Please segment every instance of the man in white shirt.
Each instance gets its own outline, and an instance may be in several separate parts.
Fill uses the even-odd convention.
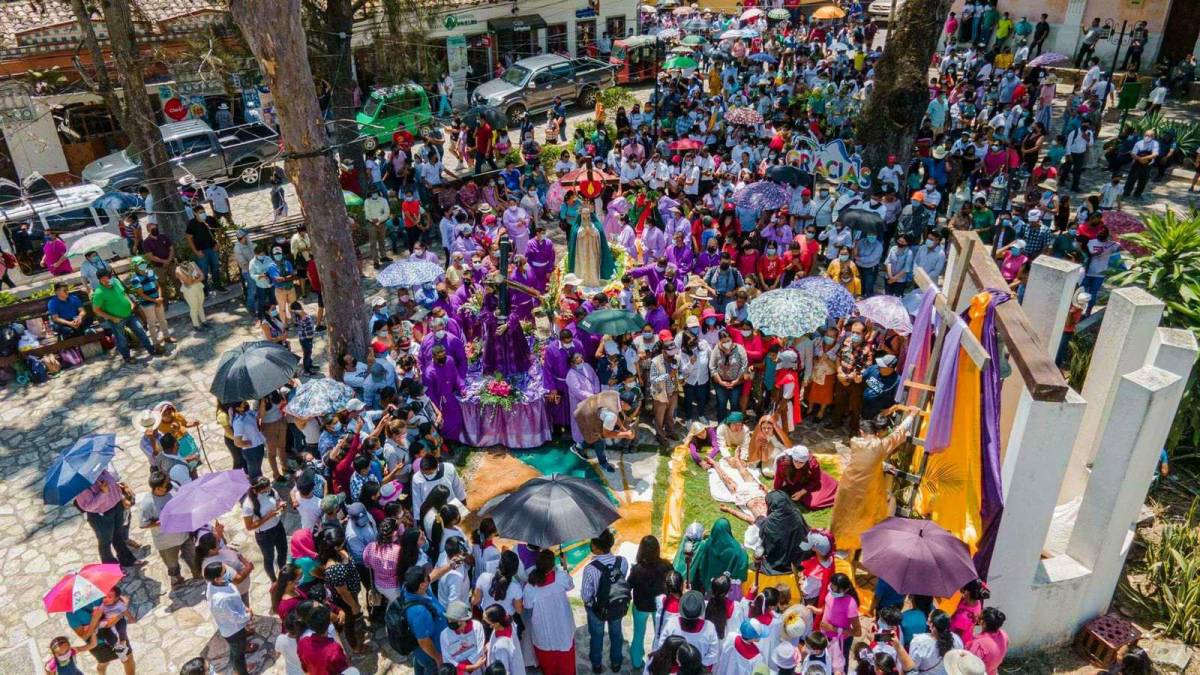
[[[1079,182],[1085,167],[1087,151],[1093,141],[1093,137],[1089,123],[1084,122],[1081,126],[1068,134],[1066,140],[1066,149],[1070,156],[1072,179],[1071,191],[1076,192],[1080,190]]]
[[[448,626],[439,636],[440,650],[444,663],[457,666],[464,666],[470,672],[481,669],[486,660],[486,644],[484,630],[481,623],[472,619],[470,606],[464,602],[456,602],[446,607],[445,614]]]
[[[451,499],[456,500],[460,503],[465,503],[466,499],[465,487],[453,464],[441,461],[432,455],[422,457],[418,473],[413,476],[412,491],[413,513],[418,515],[425,500],[434,487],[440,484],[445,485],[450,491]]]
[[[364,204],[364,215],[368,222],[369,250],[374,258],[374,265],[376,269],[381,268],[384,262],[391,262],[390,258],[385,255],[387,236],[385,222],[392,217],[389,203],[386,197],[378,191],[373,191]]]
[[[918,244],[914,243],[914,255],[913,264],[914,268],[922,268],[932,281],[937,282],[945,270],[946,262],[946,256],[942,246],[941,234],[935,229],[927,233],[924,242]]]
[[[243,580],[253,568],[253,564],[248,562],[238,574],[231,577],[221,562],[211,562],[203,570],[207,583],[206,595],[211,614],[223,639],[228,643],[230,655],[229,660],[235,673],[242,675],[249,675],[246,657],[248,636],[246,628],[250,620],[250,615],[235,585],[239,581]]]
[[[670,175],[670,169],[666,162],[661,157],[660,153],[656,151],[652,156],[650,161],[643,171],[643,177],[648,187],[655,190],[661,190],[665,184]]]
[[[1081,90],[1085,92],[1090,91],[1095,83],[1100,80],[1102,73],[1098,58],[1092,58],[1090,61],[1090,67],[1085,74],[1081,84]]]
[[[635,182],[641,180],[642,174],[642,168],[635,158],[628,156],[624,156],[621,160],[619,175],[620,184],[624,187],[630,186]]]
[[[224,219],[230,226],[234,226],[231,215],[231,207],[227,190],[220,184],[214,183],[207,186],[204,192],[205,198],[210,204],[213,209],[215,219],[219,220]]]
[[[1126,198],[1132,197],[1137,198],[1141,197],[1149,179],[1151,170],[1160,154],[1160,148],[1153,129],[1147,129],[1143,135],[1142,139],[1135,143],[1131,151],[1132,162],[1128,178],[1125,184],[1123,195]]]
[[[892,186],[893,191],[899,193],[904,171],[902,167],[898,165],[895,155],[889,155],[887,159],[887,165],[880,170],[878,175],[880,183]]]

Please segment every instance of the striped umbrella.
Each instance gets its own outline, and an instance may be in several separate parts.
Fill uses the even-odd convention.
[[[78,571],[63,576],[57,584],[47,592],[43,598],[44,609],[49,613],[74,612],[100,600],[117,585],[124,575],[119,564],[103,564],[98,563],[86,565]]]
[[[800,337],[809,334],[825,325],[827,314],[825,304],[817,298],[803,291],[789,288],[768,291],[751,300],[748,306],[748,317],[753,326],[767,335],[789,338]]]

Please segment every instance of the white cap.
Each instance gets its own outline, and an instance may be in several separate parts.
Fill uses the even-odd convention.
[[[365,409],[365,403],[357,398],[352,398],[345,404],[345,409],[352,412],[357,412],[361,411]]]

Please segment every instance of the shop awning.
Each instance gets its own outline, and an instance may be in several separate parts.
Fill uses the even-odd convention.
[[[512,17],[507,17],[488,20],[487,24],[489,31],[493,32],[514,31],[527,31],[546,27],[547,25],[544,19],[537,14]]]

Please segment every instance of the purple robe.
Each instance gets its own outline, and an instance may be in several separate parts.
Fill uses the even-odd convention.
[[[518,289],[510,287],[510,312],[515,315],[522,321],[531,320],[533,311],[540,303],[538,299]],[[530,267],[523,270],[518,270],[509,277],[514,281],[528,286],[535,287],[536,277]]]
[[[544,238],[539,241],[535,238],[526,243],[525,256],[531,266],[531,280],[537,282],[529,284],[540,291],[545,291],[547,287],[549,278],[554,268],[556,256],[553,243],[548,239]]]
[[[574,412],[577,406],[587,398],[601,392],[599,379],[592,367],[585,362],[576,368],[571,368],[565,379],[569,394],[569,404],[572,438],[576,444],[582,444],[584,440],[583,435],[576,422]]]
[[[485,340],[483,350],[483,373],[488,374],[498,372],[505,376],[510,376],[529,371],[531,360],[528,342],[520,326],[520,319],[514,314],[510,314],[504,324],[494,311],[485,311],[482,317],[482,322],[485,329]],[[502,334],[498,331],[501,325],[508,326]]]
[[[610,239],[618,237],[622,230],[622,222],[630,207],[627,198],[620,196],[613,199],[606,207],[606,214],[603,220],[603,228],[606,235]]]
[[[653,226],[647,226],[644,230],[642,235],[643,245],[644,260],[649,261],[657,260],[659,257],[664,256],[669,245],[669,240],[667,235],[663,230]]]
[[[719,251],[711,252],[704,249],[696,258],[692,273],[703,276],[707,270],[719,265],[720,257]]]
[[[560,395],[559,403],[546,402],[546,408],[552,424],[558,426],[569,424],[571,413],[568,400],[568,391],[566,383],[566,377],[570,367],[570,359],[575,352],[583,353],[582,344],[576,339],[568,350],[563,347],[560,340],[552,340],[546,346],[543,353],[543,379],[544,387],[547,392],[555,391]]]
[[[670,328],[670,319],[665,310],[661,305],[655,305],[653,309],[646,313],[645,318],[647,322],[654,330],[656,334],[661,330]]]
[[[660,286],[661,282],[664,277],[666,269],[658,270],[656,264],[652,263],[631,269],[628,273],[633,279],[643,278],[647,286],[652,289],[656,289]]]
[[[680,216],[670,222],[666,229],[666,234],[672,239],[676,233],[682,234],[686,242],[691,239],[692,231],[692,226],[690,221],[686,217]]]
[[[577,341],[581,344],[581,349],[583,353],[585,361],[590,364],[594,364],[596,360],[595,354],[603,335],[590,333],[579,328],[576,322],[572,321],[565,328],[570,331]]]
[[[666,255],[669,262],[675,265],[678,271],[687,276],[693,268],[694,258],[694,254],[690,245],[684,243],[679,245],[672,245],[668,250]]]
[[[524,208],[517,206],[504,209],[502,219],[505,230],[513,242],[513,251],[518,252],[524,251],[529,240],[529,229],[530,217]]]
[[[409,259],[416,261],[424,261],[436,264],[440,266],[442,265],[442,261],[441,257],[432,251],[427,249],[420,255],[414,254],[410,254]]]
[[[793,235],[789,227],[785,225],[768,225],[761,233],[762,238],[768,241],[774,242],[779,246],[781,250],[786,250],[793,239]]]
[[[618,244],[624,248],[631,261],[638,261],[637,253],[636,234],[631,225],[626,225],[621,230],[616,240]]]
[[[670,213],[671,209],[679,206],[680,202],[664,194],[660,198],[657,204],[657,208],[659,212],[662,222],[666,223],[670,222],[672,217]]]
[[[463,386],[463,378],[459,375],[455,362],[451,357],[447,357],[446,361],[440,365],[432,361],[422,369],[422,378],[427,395],[442,414],[441,434],[449,440],[461,442],[461,433],[463,425],[463,418],[458,398]]]
[[[461,378],[466,378],[467,360],[464,343],[462,339],[447,331],[444,337],[438,338],[435,333],[431,333],[422,338],[419,354],[419,359],[422,369],[426,368],[432,361],[432,351],[435,346],[443,346],[448,357],[453,359],[455,367]]]

